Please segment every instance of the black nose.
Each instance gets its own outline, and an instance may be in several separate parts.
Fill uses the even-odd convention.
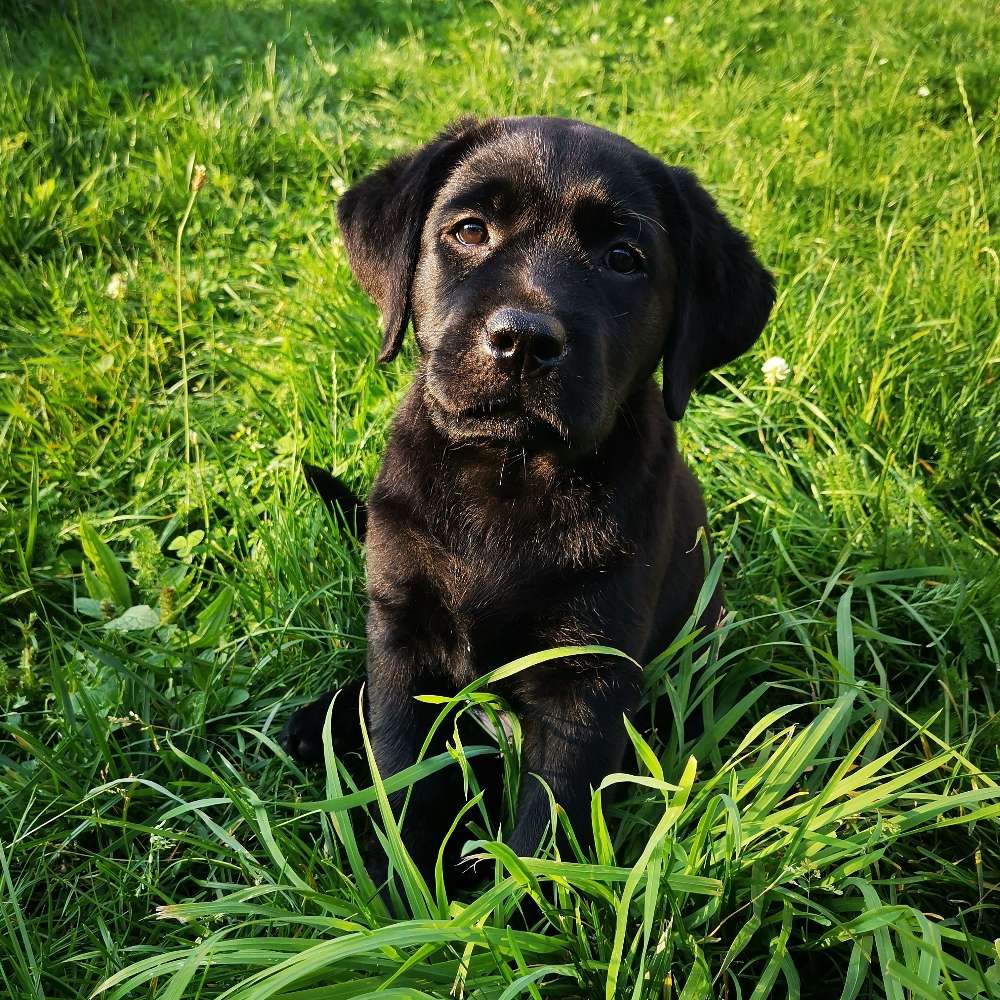
[[[537,374],[558,364],[563,355],[566,339],[564,327],[554,316],[528,312],[514,308],[503,308],[492,313],[486,321],[484,348],[499,366],[512,373],[520,371],[526,376]]]

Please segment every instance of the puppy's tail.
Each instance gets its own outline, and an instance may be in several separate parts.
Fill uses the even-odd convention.
[[[367,525],[367,511],[365,503],[356,496],[353,491],[338,478],[322,468],[303,462],[303,470],[306,480],[333,513],[340,518],[348,530],[362,542],[366,539]]]

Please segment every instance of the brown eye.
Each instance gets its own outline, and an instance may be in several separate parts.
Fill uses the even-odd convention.
[[[459,224],[454,233],[459,242],[465,245],[472,246],[477,246],[485,244],[488,240],[488,235],[487,230],[484,224],[477,220],[471,219],[466,220]]]
[[[609,268],[619,274],[630,274],[639,269],[639,260],[637,254],[628,246],[622,244],[611,247],[606,256],[606,263]]]

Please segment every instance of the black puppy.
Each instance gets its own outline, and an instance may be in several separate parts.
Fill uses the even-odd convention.
[[[398,411],[367,510],[368,622],[367,714],[376,762],[384,778],[413,763],[425,736],[415,694],[454,689],[521,655],[559,645],[600,644],[619,648],[641,663],[667,647],[691,612],[703,581],[703,556],[695,540],[707,519],[697,482],[678,454],[674,431],[699,376],[747,351],[763,329],[775,298],[771,276],[690,173],[664,164],[621,137],[578,121],[535,117],[457,123],[425,146],[364,178],[340,199],[339,218],[353,272],[383,313],[382,361],[396,357],[410,318],[421,354],[415,378]],[[623,719],[638,707],[640,672],[626,659],[588,655],[548,663],[511,677],[500,690],[519,715],[523,736],[522,784],[515,827],[505,839],[518,854],[531,854],[544,834],[549,814],[547,794],[530,772],[544,779],[586,843],[591,787],[620,765],[626,738]],[[404,834],[418,864],[430,864],[442,823],[456,814],[430,778],[412,800]],[[303,759],[317,758],[327,697],[295,714],[285,731],[286,746]],[[717,592],[701,620],[710,629],[722,610]],[[662,359],[663,395],[652,376]]]

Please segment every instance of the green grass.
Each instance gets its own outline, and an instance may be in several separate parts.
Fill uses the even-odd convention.
[[[76,999],[107,983],[107,996],[282,998],[410,997],[952,998],[1000,996],[1000,655],[1000,390],[1000,84],[1000,19],[990,4],[879,0],[869,3],[443,3],[41,2],[19,0],[0,13],[0,639],[5,672],[0,730],[0,995]],[[376,312],[351,280],[333,217],[337,194],[372,166],[462,114],[555,113],[594,120],[699,173],[778,277],[779,303],[760,344],[699,394],[680,428],[682,445],[705,487],[733,619],[717,642],[685,641],[645,672],[660,727],[637,738],[636,762],[594,800],[595,853],[517,860],[484,828],[477,832],[496,885],[454,900],[408,871],[380,781],[353,785],[331,759],[327,775],[302,774],[273,743],[293,705],[364,668],[363,558],[303,484],[301,460],[328,465],[365,490],[413,358],[376,368]],[[399,872],[388,908],[369,891],[357,842],[382,836]],[[759,367],[773,353],[789,360],[791,379],[767,388]],[[705,737],[686,744],[677,717],[703,718]],[[535,899],[536,925],[512,915],[526,896]],[[208,166],[205,188],[189,192],[194,163]],[[489,697],[485,687],[443,711]]]

